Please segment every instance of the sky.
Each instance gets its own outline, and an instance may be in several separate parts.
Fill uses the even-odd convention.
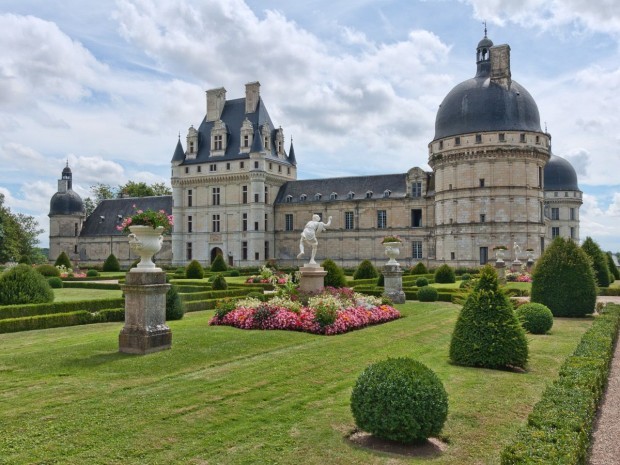
[[[604,249],[620,253],[620,3],[616,0],[308,0],[301,2],[278,0],[48,0],[1,0],[0,9],[0,189],[10,210],[34,216],[44,230],[39,245],[48,247],[49,202],[67,160],[72,170],[74,190],[84,199],[97,182],[116,186],[132,181],[170,183],[170,162],[180,133],[183,145],[190,125],[198,127],[206,111],[205,90],[225,86],[229,100],[245,96],[245,82],[261,81],[261,93],[275,125],[283,128],[287,146],[293,137],[299,179],[405,172],[416,165],[428,171],[428,143],[433,139],[436,112],[443,98],[457,84],[475,75],[475,48],[484,33],[483,20],[494,43],[511,45],[511,77],[530,91],[538,106],[542,122],[552,136],[552,152],[569,160],[576,169],[584,200],[580,212],[582,240],[589,235]]]

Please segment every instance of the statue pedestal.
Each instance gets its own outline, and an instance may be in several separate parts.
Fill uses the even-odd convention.
[[[131,354],[146,354],[171,348],[172,340],[172,332],[165,322],[166,308],[166,294],[171,285],[165,283],[165,272],[134,272],[126,274],[126,283],[121,288],[125,295],[125,325],[119,335],[119,352]]]
[[[327,274],[323,267],[316,265],[307,264],[300,268],[300,281],[299,290],[306,292],[320,292],[324,287],[324,278]]]
[[[387,264],[383,266],[384,284],[384,291],[383,295],[391,299],[395,303],[405,303],[405,295],[402,289],[402,275],[403,273],[399,265]]]
[[[504,261],[500,259],[497,259],[495,263],[495,267],[498,277],[499,282],[503,284],[507,283],[506,282],[505,273],[505,266],[506,266]]]
[[[517,272],[521,271],[522,266],[522,262],[518,259],[515,259],[511,264],[511,271],[513,272]]]

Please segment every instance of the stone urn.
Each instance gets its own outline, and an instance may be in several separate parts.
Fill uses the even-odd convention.
[[[400,248],[403,244],[400,242],[382,242],[385,249],[385,254],[389,259],[386,265],[398,265],[398,262],[396,260],[400,253]]]
[[[130,248],[140,256],[140,261],[136,268],[132,268],[131,272],[162,272],[161,268],[156,267],[152,257],[161,249],[164,239],[163,237],[164,227],[160,227],[154,228],[150,226],[140,225],[133,225],[129,227],[131,233],[128,235]]]
[[[495,251],[496,257],[496,261],[499,262],[503,262],[504,256],[505,251],[506,253],[506,249],[496,249]]]

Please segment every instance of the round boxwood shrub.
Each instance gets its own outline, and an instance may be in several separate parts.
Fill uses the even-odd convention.
[[[56,277],[55,276],[47,278],[47,280],[51,288],[63,288],[63,282],[60,277]]]
[[[210,270],[214,272],[222,272],[227,271],[228,268],[222,255],[216,255],[216,256],[211,265]]]
[[[41,265],[40,265],[35,268],[37,272],[46,277],[60,277],[60,270],[54,266],[49,264],[43,264]]]
[[[533,334],[544,334],[548,332],[553,325],[553,315],[550,309],[543,304],[535,303],[527,303],[519,306],[516,310],[517,317],[526,331]]]
[[[353,280],[364,279],[373,279],[378,277],[379,273],[374,266],[371,261],[366,259],[361,262],[357,268],[353,276]]]
[[[240,271],[236,269],[234,269],[229,272],[229,276],[233,277],[237,277],[240,276]]]
[[[324,279],[324,286],[329,287],[341,288],[346,286],[346,278],[343,271],[334,261],[330,259],[325,259],[321,264],[321,268],[322,266],[327,273]]]
[[[54,264],[54,266],[64,266],[68,269],[73,267],[72,263],[67,254],[63,251],[62,251],[57,258]]]
[[[54,298],[54,294],[52,289],[46,278],[30,266],[23,264],[14,267],[4,272],[0,277],[0,305],[27,304],[52,302]]]
[[[204,279],[204,270],[201,264],[196,260],[192,260],[187,266],[185,270],[185,274],[188,279]]]
[[[429,282],[427,278],[423,277],[416,278],[415,285],[420,288],[429,285]]]
[[[93,269],[89,269],[86,274],[87,277],[96,277],[100,275],[98,271]]]
[[[420,302],[432,302],[437,301],[438,297],[438,293],[437,289],[431,286],[426,285],[426,286],[421,287],[418,291],[417,295]]]
[[[476,285],[471,293],[467,298],[458,318],[451,338],[449,356],[454,363],[459,365],[500,369],[514,367],[524,368],[528,358],[528,347],[525,332],[515,314],[508,298],[499,288],[497,274],[490,265],[483,267]]]
[[[228,286],[225,277],[221,274],[216,274],[212,282],[212,289],[215,290],[227,290]]]
[[[358,378],[351,395],[351,409],[356,425],[361,429],[381,438],[406,443],[422,440],[439,435],[447,417],[448,409],[448,397],[443,385],[434,372],[421,363],[409,358],[395,358],[378,362],[367,367]]]
[[[469,273],[465,273],[461,275],[461,280],[463,281],[467,281],[471,279],[471,275]]]
[[[184,314],[184,306],[179,294],[176,286],[173,284],[166,294],[166,320],[179,320],[183,318]]]
[[[596,303],[596,282],[590,260],[585,252],[571,240],[558,237],[552,243],[544,252],[537,262],[532,274],[531,301],[543,304],[549,308],[555,317],[581,317],[594,312]]]
[[[116,272],[120,271],[120,264],[118,260],[115,256],[114,254],[110,254],[106,259],[103,265],[102,270],[105,272]]]
[[[434,278],[436,283],[456,283],[456,276],[454,271],[448,264],[443,264],[435,271]]]
[[[174,273],[174,277],[177,278],[185,278],[186,276],[186,274],[185,267],[178,267],[175,271]]]
[[[418,262],[413,268],[412,266],[410,273],[412,275],[425,274],[429,273],[426,267],[423,262]]]

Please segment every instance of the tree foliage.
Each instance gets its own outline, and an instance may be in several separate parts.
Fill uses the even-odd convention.
[[[611,275],[613,278],[612,282],[616,280],[620,280],[620,271],[613,261],[612,255],[609,251],[605,254],[606,256],[608,265]]]
[[[18,265],[0,274],[0,305],[28,304],[52,302],[54,298],[54,294],[50,285],[45,277],[30,266],[26,265]]]
[[[591,237],[587,237],[580,248],[590,257],[595,276],[598,286],[603,287],[608,287],[610,283],[610,270],[605,255],[596,242]]]
[[[40,263],[40,253],[38,248],[36,247],[39,242],[38,237],[44,230],[40,228],[34,217],[20,213],[13,213],[5,204],[5,195],[0,193],[0,263],[25,259],[33,263]]]
[[[322,266],[327,273],[324,279],[324,286],[329,287],[341,288],[346,286],[346,278],[344,272],[334,261],[330,259],[325,259],[321,264],[321,268]]]
[[[102,200],[127,197],[141,197],[171,195],[171,189],[163,183],[158,183],[148,184],[144,182],[140,182],[128,181],[126,184],[113,187],[107,184],[98,183],[90,187],[92,197],[87,197],[84,201],[85,210],[87,215],[90,215]]]
[[[366,259],[362,261],[355,271],[353,276],[354,280],[363,279],[370,279],[377,278],[379,274],[377,270],[374,266],[371,261]]]

